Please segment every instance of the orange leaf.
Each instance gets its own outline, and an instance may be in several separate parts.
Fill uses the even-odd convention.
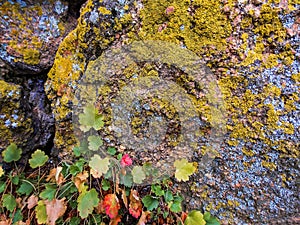
[[[38,197],[34,195],[32,195],[28,198],[27,205],[28,203],[27,208],[30,209],[31,209],[37,205],[38,201]]]
[[[186,219],[188,215],[186,212],[182,212],[181,216],[181,220],[184,222]]]
[[[137,224],[138,225],[145,225],[147,221],[147,218],[150,214],[150,212],[148,211],[145,212],[143,211],[141,216]]]
[[[60,217],[63,216],[67,208],[65,201],[64,203],[65,198],[64,198],[60,200],[54,199],[50,201],[49,200],[45,200],[46,209],[47,215],[47,224],[54,225],[55,225],[55,221]]]
[[[131,190],[131,192],[129,198],[130,202],[129,207],[129,212],[133,217],[137,218],[141,215],[142,209],[142,204],[140,199],[138,195],[138,192],[135,190]]]
[[[107,194],[104,198],[103,203],[102,203],[106,213],[111,219],[116,218],[118,216],[118,212],[120,208],[119,200],[115,194]]]
[[[109,225],[117,225],[120,221],[121,223],[121,218],[119,214],[118,216],[110,221]]]

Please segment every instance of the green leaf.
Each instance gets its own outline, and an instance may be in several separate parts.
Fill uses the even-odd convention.
[[[16,185],[20,184],[19,183],[19,179],[20,181],[19,176],[15,175],[14,176],[10,176],[11,182]]]
[[[70,220],[69,224],[72,225],[79,225],[81,221],[82,220],[78,217],[72,217]]]
[[[21,209],[17,209],[15,213],[11,212],[10,214],[10,218],[14,219],[12,221],[13,225],[14,224],[19,221],[22,221],[23,217],[23,215],[21,211]]]
[[[100,177],[103,174],[107,173],[109,169],[110,159],[107,157],[103,159],[98,155],[94,155],[91,159],[89,163],[89,166],[94,170],[99,173]]]
[[[126,186],[127,187],[132,187],[133,182],[133,178],[131,174],[129,173],[124,174],[126,175],[120,175],[120,183]]]
[[[49,158],[44,152],[38,149],[39,150],[37,150],[31,155],[31,159],[29,159],[29,161],[30,167],[34,169],[35,168],[43,166],[48,160]]]
[[[152,210],[157,208],[159,204],[159,203],[158,199],[155,198],[149,195],[145,196],[142,200],[142,201],[144,205],[147,209],[147,210],[152,211]]]
[[[89,149],[93,151],[97,151],[99,148],[99,147],[103,145],[103,142],[100,136],[97,136],[93,135],[88,137],[89,145]]]
[[[108,181],[109,180],[103,179],[101,183],[102,189],[105,191],[109,190],[111,186],[110,187],[110,182]]]
[[[187,181],[189,180],[189,176],[193,174],[196,170],[196,167],[192,164],[194,163],[189,163],[186,159],[182,159],[180,160],[176,160],[174,163],[174,165],[176,169],[175,174],[175,178],[179,181]]]
[[[158,196],[163,196],[165,192],[164,193],[164,189],[163,191],[160,185],[152,185],[151,187],[152,193],[153,191],[155,195]]]
[[[187,217],[184,223],[184,225],[205,225],[206,223],[204,219],[203,218],[203,214],[201,212],[194,210],[190,212]]]
[[[174,198],[173,197],[172,192],[169,190],[167,190],[164,195],[164,198],[167,203],[171,202]]]
[[[36,217],[38,224],[45,224],[47,221],[47,217],[46,206],[43,201],[44,200],[40,200],[39,202],[38,200],[38,205],[35,207]]]
[[[80,142],[80,146],[76,146],[73,148],[73,152],[76,157],[80,157],[80,156],[85,154],[88,150],[88,142],[85,140],[83,140]]]
[[[163,218],[166,219],[168,217],[169,213],[168,211],[164,211],[163,214]]]
[[[134,166],[131,173],[132,173],[133,178],[133,182],[139,184],[141,184],[146,177],[144,171],[143,172],[143,167],[139,166]]]
[[[84,113],[80,114],[79,115],[79,123],[81,124],[80,129],[85,132],[89,131],[92,128],[96,129],[94,130],[99,130],[100,128],[104,126],[103,117],[99,114],[97,109],[92,105],[90,104],[91,105],[87,105],[84,109]]]
[[[79,196],[77,200],[78,204],[78,208],[79,214],[81,218],[87,218],[89,214],[91,214],[96,206],[98,206],[99,200],[97,192],[94,188],[89,191],[83,191]]]
[[[120,160],[122,159],[122,154],[120,152],[117,156],[117,159]]]
[[[7,210],[9,210],[11,212],[16,208],[17,204],[16,200],[14,196],[10,194],[4,194],[3,199],[3,207],[7,208]]]
[[[69,171],[71,175],[75,176],[79,173],[83,171],[84,166],[86,162],[83,158],[80,158],[80,159],[76,161],[73,165],[70,166]]]
[[[112,156],[116,154],[116,148],[112,147],[108,147],[107,151],[108,153],[108,154],[112,155]]]
[[[205,212],[204,215],[204,217],[203,217],[206,222],[206,225],[220,225],[220,223],[218,219],[210,214],[210,212]]]
[[[182,204],[183,198],[181,196],[177,195],[175,196],[174,197],[173,202],[169,202],[171,203],[170,210],[173,212],[177,213],[182,211]]]
[[[182,209],[181,202],[174,201],[171,205],[170,208],[171,211],[175,213],[178,213],[182,211]]]
[[[47,184],[45,185],[46,189],[39,194],[40,198],[44,199],[44,200],[48,199],[49,200],[53,200],[55,196],[57,189],[55,185]]]
[[[18,161],[21,157],[22,150],[19,148],[18,148],[16,144],[12,143],[2,152],[3,160],[8,163],[9,163],[13,161]]]
[[[1,193],[5,190],[6,184],[6,182],[2,181],[0,181],[0,193]]]
[[[30,195],[33,190],[33,187],[30,183],[26,182],[23,181],[20,187],[17,191],[17,193],[22,194],[26,194],[26,196]]]

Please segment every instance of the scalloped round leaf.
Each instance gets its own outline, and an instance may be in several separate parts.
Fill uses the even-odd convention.
[[[45,224],[47,221],[47,216],[46,205],[45,205],[43,200],[39,200],[41,201],[38,201],[38,205],[35,208],[37,222],[40,224]]]
[[[78,208],[79,214],[82,219],[85,218],[87,218],[89,214],[90,214],[93,212],[94,208],[98,206],[99,200],[97,191],[94,188],[89,191],[83,191],[79,196],[77,200],[78,204]]]
[[[31,155],[31,159],[29,159],[29,161],[30,167],[34,169],[35,168],[43,166],[48,160],[49,158],[44,152],[38,149],[39,150],[37,150]]]
[[[152,211],[152,210],[157,208],[159,204],[159,203],[158,199],[153,197],[149,195],[145,196],[142,200],[142,201],[144,205],[147,209],[147,210]]]
[[[84,112],[80,114],[79,115],[79,123],[81,124],[80,129],[85,132],[89,131],[92,128],[96,129],[94,130],[99,130],[100,128],[104,126],[103,117],[99,114],[97,109],[92,105],[88,105],[84,108]]]
[[[175,178],[179,181],[187,181],[189,180],[189,176],[193,174],[196,170],[196,168],[194,164],[193,163],[189,163],[186,159],[182,159],[180,160],[176,160],[174,163],[174,165],[176,169],[175,174]]]
[[[94,155],[89,162],[89,166],[95,171],[97,172],[99,176],[100,176],[108,172],[110,163],[110,159],[107,157],[103,159],[98,155]]]
[[[146,176],[143,170],[143,167],[139,166],[134,166],[131,172],[133,177],[133,182],[137,184],[141,184],[146,177]]]
[[[5,194],[3,195],[3,199],[2,201],[3,207],[7,208],[7,210],[9,210],[11,212],[16,208],[17,204],[16,200],[14,196],[10,194]]]
[[[101,136],[97,136],[93,135],[88,137],[88,141],[89,143],[88,148],[93,151],[97,151],[99,148],[99,147],[103,145],[103,142],[101,138],[99,137]]]
[[[18,148],[16,144],[12,143],[2,152],[3,160],[8,163],[9,163],[13,161],[18,161],[21,157],[22,150],[19,148]]]
[[[190,212],[187,217],[185,221],[184,220],[184,225],[205,225],[206,223],[206,222],[203,217],[203,214],[199,211],[194,210]]]

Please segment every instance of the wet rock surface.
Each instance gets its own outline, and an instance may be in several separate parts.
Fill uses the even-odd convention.
[[[68,14],[68,2],[59,0],[57,1],[37,1],[25,0],[17,1],[11,0],[9,1],[2,1],[0,4],[0,31],[1,35],[0,40],[0,58],[12,68],[14,73],[23,74],[38,74],[47,70],[52,66],[56,52],[61,41],[74,27],[76,23],[76,18]]]

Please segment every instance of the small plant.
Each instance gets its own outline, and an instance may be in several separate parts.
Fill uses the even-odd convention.
[[[66,162],[61,162],[58,166],[48,170],[45,166],[49,158],[42,150],[36,150],[29,160],[29,166],[34,170],[30,173],[19,172],[17,168],[6,174],[0,165],[0,193],[2,193],[0,211],[1,219],[8,224],[69,224],[73,225],[80,224],[128,224],[127,219],[130,218],[130,224],[142,225],[148,222],[165,220],[169,224],[194,225],[198,224],[219,225],[219,221],[208,212],[203,213],[196,210],[187,213],[182,210],[183,197],[173,189],[172,178],[166,178],[162,181],[155,181],[156,171],[149,162],[142,165],[133,165],[133,159],[127,154],[122,155],[112,146],[108,147],[102,155],[97,154],[98,148],[103,145],[101,138],[97,136],[89,136],[86,141],[82,141],[79,146],[74,148],[74,154],[78,159],[70,165]],[[103,118],[91,105],[84,110],[89,116],[80,115],[79,120],[85,133],[92,129],[100,129],[103,125]],[[196,170],[196,165],[184,159],[174,161],[175,179],[179,181],[187,181]],[[4,162],[13,164],[21,158],[22,150],[12,143],[2,153]],[[153,181],[148,192],[142,191],[135,184],[141,184],[147,179]],[[89,159],[84,155],[93,153]]]

